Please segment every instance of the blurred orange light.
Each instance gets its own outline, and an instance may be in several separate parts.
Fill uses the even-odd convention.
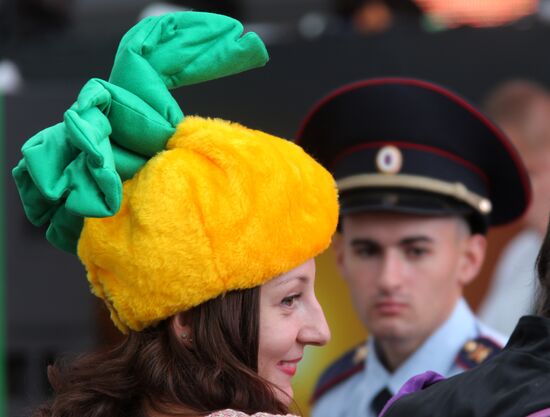
[[[537,11],[539,0],[415,0],[418,5],[422,8],[424,12],[439,22],[448,27],[454,27],[462,25],[468,25],[478,27],[498,26],[511,22],[534,13]]]

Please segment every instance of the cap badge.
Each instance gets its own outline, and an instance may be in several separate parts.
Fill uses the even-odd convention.
[[[391,146],[385,146],[379,150],[376,156],[376,164],[378,169],[381,173],[392,174],[396,174],[401,170],[403,161],[403,157],[401,151],[397,147],[389,145]]]
[[[480,212],[484,214],[487,214],[491,212],[492,210],[492,206],[491,201],[485,198],[482,198],[479,202],[478,207]]]

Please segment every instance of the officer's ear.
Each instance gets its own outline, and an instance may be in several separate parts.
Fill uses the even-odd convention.
[[[478,275],[483,263],[485,257],[487,242],[486,236],[479,234],[471,234],[466,236],[465,236],[462,259],[459,283],[464,286],[470,283]]]
[[[337,231],[334,235],[332,241],[332,246],[335,256],[337,266],[339,270],[340,274],[343,274],[344,262],[344,244],[345,246],[343,235],[341,231]]]

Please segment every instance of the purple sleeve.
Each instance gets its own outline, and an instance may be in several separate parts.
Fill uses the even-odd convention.
[[[534,413],[533,413],[526,417],[549,417],[550,415],[550,408],[547,408]]]
[[[421,390],[430,386],[435,383],[445,379],[442,375],[432,371],[427,371],[409,379],[400,389],[397,394],[392,397],[384,407],[378,417],[383,417],[386,412],[393,403],[399,399],[404,396]]]

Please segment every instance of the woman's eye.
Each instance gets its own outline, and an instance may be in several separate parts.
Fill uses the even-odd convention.
[[[295,301],[300,298],[301,294],[301,293],[297,294],[294,294],[286,297],[282,299],[281,304],[287,307],[292,307]]]

